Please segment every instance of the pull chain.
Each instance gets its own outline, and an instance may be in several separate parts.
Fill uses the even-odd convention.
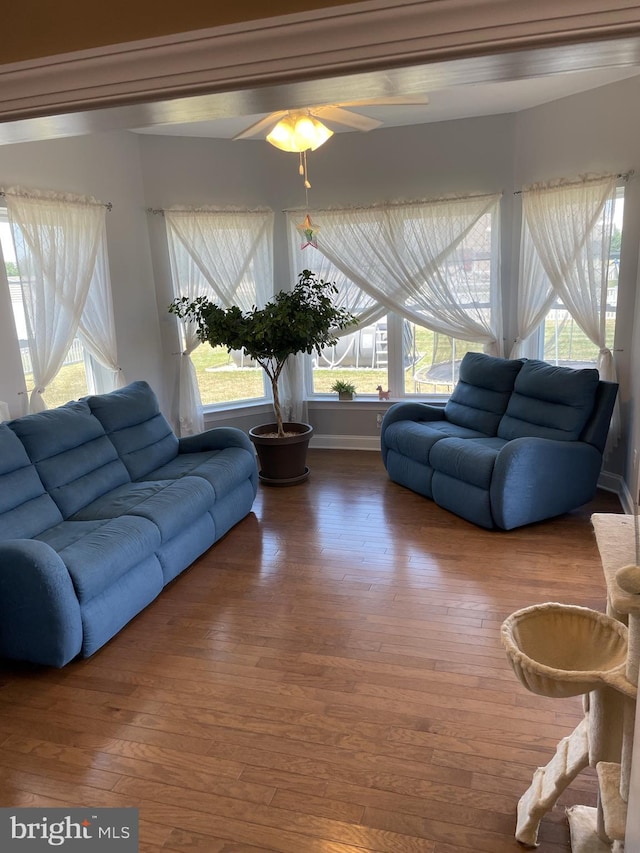
[[[305,189],[309,189],[311,185],[308,179],[307,154],[306,149],[304,152],[300,152],[300,158],[299,173],[304,179],[304,183]]]

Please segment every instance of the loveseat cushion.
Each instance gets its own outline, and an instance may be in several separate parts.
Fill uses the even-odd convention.
[[[472,439],[448,438],[444,439],[433,446],[430,456],[431,467],[436,471],[450,476],[462,481],[488,490],[492,479],[496,458],[506,441],[497,437],[491,437],[482,439]]]
[[[17,436],[7,424],[0,424],[0,541],[19,538],[29,539],[62,521],[62,515],[53,500],[46,492],[34,465],[30,460],[23,445]]]
[[[440,421],[419,422],[406,420],[408,421],[397,421],[390,424],[385,431],[385,441],[388,449],[396,451],[402,455],[424,464],[429,464],[431,450],[436,443],[448,437],[456,437],[462,439],[475,439],[485,437],[483,433],[454,424],[444,420]]]
[[[522,360],[510,360],[487,355],[482,353],[468,352],[463,358],[460,366],[459,380],[445,406],[445,417],[452,423],[492,436],[496,435],[500,421],[507,408],[514,384],[523,364]]]
[[[147,519],[155,524],[160,532],[163,543],[171,539],[209,511],[215,502],[215,497],[212,486],[201,477],[185,477],[177,481],[149,481],[124,484],[85,507],[73,517],[73,521],[84,521],[115,518],[125,515],[131,515]]]
[[[65,519],[84,506],[117,486],[129,481],[129,476],[99,421],[92,415],[86,402],[74,401],[57,408],[25,416],[10,422],[10,426],[23,444],[30,459],[34,464],[45,488],[60,510]]]
[[[574,369],[552,365],[536,360],[527,360],[516,378],[513,394],[498,429],[498,436],[507,440],[529,436],[570,441],[578,440],[593,410],[599,381],[598,369]]]
[[[140,480],[175,457],[178,452],[178,439],[160,410],[157,398],[150,386],[145,381],[136,381],[118,390],[85,398],[92,413],[101,423],[127,469],[132,480]]]
[[[59,555],[69,571],[78,599],[82,604],[102,593],[133,568],[154,554],[161,544],[160,533],[156,525],[144,518],[128,516],[115,519],[92,521],[65,521],[35,537],[51,546]]]

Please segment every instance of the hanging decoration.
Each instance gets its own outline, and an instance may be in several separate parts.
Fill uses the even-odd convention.
[[[300,233],[303,239],[300,248],[302,250],[310,246],[313,248],[318,248],[317,239],[317,235],[320,229],[312,223],[309,213],[307,213],[302,223],[296,225],[296,228]]]

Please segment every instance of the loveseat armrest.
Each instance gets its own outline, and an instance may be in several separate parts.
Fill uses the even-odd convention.
[[[383,418],[380,429],[381,441],[381,449],[383,460],[385,463],[388,448],[385,439],[385,433],[387,428],[393,423],[402,420],[407,420],[419,422],[440,421],[445,419],[444,408],[435,406],[419,402],[408,401],[396,403],[391,406],[386,412]]]
[[[229,447],[239,447],[245,449],[254,455],[254,448],[247,435],[238,428],[234,427],[215,427],[195,435],[179,438],[178,453],[189,453],[219,450]]]
[[[396,403],[388,409],[383,418],[381,428],[381,433],[392,423],[401,420],[410,420],[421,422],[444,420],[445,416],[443,407],[439,407],[424,403],[407,401]]]
[[[565,513],[590,501],[594,496],[602,463],[602,454],[592,445],[579,441],[561,441],[536,437],[522,437],[509,441],[500,451],[496,459],[490,489],[491,512],[496,526],[506,530]]]
[[[79,654],[82,645],[83,631],[79,604],[70,575],[60,556],[45,542],[27,539],[14,539],[0,542],[0,656],[47,665],[61,667]]]

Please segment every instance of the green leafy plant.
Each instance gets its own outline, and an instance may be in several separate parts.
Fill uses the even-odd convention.
[[[349,382],[341,380],[336,380],[331,387],[331,390],[340,394],[353,395],[356,391],[355,385]]]
[[[187,297],[176,297],[169,307],[169,312],[197,324],[197,335],[200,341],[209,343],[212,347],[226,346],[229,351],[242,349],[259,364],[269,378],[272,387],[274,408],[279,436],[284,436],[283,421],[278,389],[278,381],[288,357],[301,352],[320,354],[322,349],[338,342],[335,332],[357,323],[356,318],[345,309],[335,305],[333,300],[338,291],[334,283],[324,281],[311,271],[303,270],[292,290],[280,292],[261,309],[255,307],[244,313],[237,305],[224,309],[202,296],[190,302]]]

